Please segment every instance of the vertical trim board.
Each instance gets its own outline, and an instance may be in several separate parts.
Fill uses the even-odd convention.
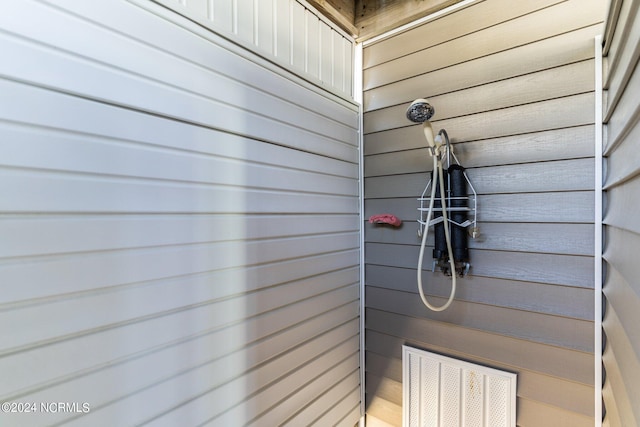
[[[594,38],[595,60],[595,123],[594,158],[595,162],[594,169],[595,216],[594,221],[594,352],[594,384],[602,384],[602,306],[603,270],[602,266],[603,244],[603,187],[604,183],[603,170],[603,113],[604,109],[603,100],[603,72],[602,49],[602,35]],[[603,417],[602,398],[602,387],[594,387],[594,417],[596,426],[601,426]]]
[[[636,17],[640,3],[636,0],[612,2],[608,16],[604,42],[607,68],[602,97],[607,100],[603,120],[605,129],[603,154],[607,168],[604,196],[606,203],[603,232],[604,250],[602,260],[606,274],[604,278],[602,332],[603,338],[602,364],[599,368],[604,379],[601,389],[604,406],[603,425],[610,426],[637,425],[640,415],[637,409],[640,405],[634,379],[637,375],[640,351],[634,338],[637,323],[635,307],[640,304],[640,297],[637,287],[637,261],[634,256],[640,246],[639,229],[634,223],[630,214],[638,203],[638,167],[632,153],[638,150],[637,130],[640,107],[636,96],[640,82],[640,71],[637,66],[639,54],[637,43],[639,26]]]

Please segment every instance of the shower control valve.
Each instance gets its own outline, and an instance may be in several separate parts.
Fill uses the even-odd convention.
[[[480,235],[480,231],[478,227],[473,227],[469,229],[469,235],[474,239],[478,238]]]

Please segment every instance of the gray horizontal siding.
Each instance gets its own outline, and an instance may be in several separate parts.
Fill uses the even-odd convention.
[[[384,310],[388,313],[436,320],[455,324],[462,327],[472,328],[507,336],[511,336],[552,345],[556,345],[583,351],[593,351],[592,333],[593,329],[590,321],[560,317],[556,318],[544,313],[538,313],[516,309],[460,301],[453,307],[441,315],[435,315],[431,313],[425,313],[422,302],[415,292],[399,292],[394,289],[390,290],[369,286],[366,293],[367,306],[373,309]],[[440,305],[446,302],[446,298],[434,297],[433,301]]]
[[[482,249],[542,253],[569,254],[589,256],[593,254],[593,227],[589,224],[526,223],[486,223],[479,223],[484,232],[481,238],[469,240],[469,247],[473,249]],[[371,224],[367,224],[366,228],[368,232],[367,242],[376,243],[401,244],[416,235],[417,223],[408,223],[395,232],[391,232],[384,227]],[[427,246],[433,246],[433,234],[427,236]],[[549,240],[555,240],[554,245],[549,245]]]
[[[593,159],[577,159],[558,161],[496,166],[470,169],[467,174],[478,194],[529,193],[556,191],[583,191],[593,189]],[[424,174],[405,174],[365,178],[365,183],[367,187],[365,195],[369,198],[404,197],[413,195],[410,191],[424,184]]]
[[[477,261],[472,266],[474,276],[494,277],[504,279],[521,280],[560,285],[593,288],[593,271],[588,267],[593,263],[591,257],[549,254],[545,253],[509,252],[470,249],[470,256]],[[385,245],[370,243],[364,248],[368,251],[367,259],[368,263],[403,267],[408,268],[413,267],[415,263],[414,253],[419,250],[418,246],[400,245]],[[433,248],[426,247],[425,251]],[[425,265],[429,266],[428,259]]]
[[[580,288],[564,286],[555,286],[543,283],[521,281],[491,277],[474,276],[461,279],[459,288],[456,294],[458,300],[470,302],[524,310],[536,313],[543,313],[561,316],[567,316],[573,319],[591,320],[593,314],[593,306],[592,291],[588,288]],[[387,289],[393,289],[417,294],[415,269],[372,264],[368,264],[366,270],[368,285]],[[435,296],[442,298],[447,298],[449,294],[448,285],[448,279],[438,274],[428,274],[424,276],[435,286],[430,292]]]
[[[593,147],[594,131],[593,126],[582,126],[486,139],[469,143],[460,143],[455,146],[456,157],[467,167],[475,167],[490,166],[496,164],[507,165],[513,162],[525,163],[589,157],[593,155]],[[411,140],[416,145],[411,147],[407,146],[404,150],[392,152],[368,152],[365,177],[396,174],[400,165],[405,173],[418,172],[423,172],[431,169],[431,163],[423,161],[428,155],[427,148],[419,145],[417,140]],[[515,160],[510,153],[518,149],[519,156]]]
[[[464,36],[452,37],[431,47],[422,45],[392,61],[388,61],[364,70],[364,89],[366,90],[453,65],[538,41],[556,35],[589,26],[602,20],[603,6],[596,0],[590,0],[586,2],[580,2],[583,6],[576,9],[575,1],[557,3],[555,7],[539,8],[538,2],[528,2],[529,13],[513,8],[511,14],[498,24],[490,25],[478,31],[467,31]],[[467,28],[467,21],[477,19],[469,14],[460,28]],[[450,15],[440,19],[448,24]],[[570,16],[572,19],[557,19],[558,16]],[[503,38],[496,39],[494,35],[497,31]],[[402,40],[394,40],[394,44],[402,45]],[[425,31],[435,31],[430,24]],[[484,14],[489,12],[473,10],[479,14]],[[420,39],[419,35],[411,33],[413,37]],[[468,43],[472,38],[475,43]]]
[[[537,0],[523,3],[513,4],[508,0],[485,2],[472,8],[463,9],[450,16],[436,20],[428,26],[421,26],[369,46],[363,54],[363,64],[366,69],[379,64],[393,60],[400,57],[447,41],[451,39],[469,34],[503,22],[516,16],[528,13],[559,3],[559,0]]]
[[[594,208],[594,191],[575,191],[568,193],[534,193],[514,194],[478,195],[478,221],[497,222],[541,222],[564,223],[588,223],[593,221],[592,213]],[[410,198],[396,198],[368,199],[365,203],[365,217],[392,209],[394,214],[404,219],[417,219],[417,204],[416,197]],[[424,179],[419,188],[415,189],[417,195],[423,192]],[[547,206],[555,206],[558,210],[551,210]],[[521,206],[527,206],[526,210],[522,210]]]
[[[442,119],[436,116],[432,122],[434,129],[457,129],[455,133],[451,132],[452,143],[463,142],[518,135],[592,124],[594,119],[594,98],[593,93],[585,93],[567,97],[469,115]],[[421,129],[417,126],[409,126],[405,118],[404,124],[399,118],[394,118],[401,127],[364,135],[365,154],[371,154],[404,149],[415,148],[416,139],[424,138]]]
[[[593,25],[559,34],[521,46],[516,49],[508,49],[473,59],[477,65],[475,74],[464,73],[465,62],[443,68],[439,68],[429,72],[368,90],[364,94],[364,104],[366,111],[382,108],[401,103],[414,95],[415,87],[426,86],[433,86],[435,98],[449,92],[510,78],[520,76],[524,70],[534,72],[588,59],[593,57],[592,49],[580,43],[585,38],[591,38],[600,33],[601,25]],[[516,6],[507,1],[508,6],[504,9],[510,11]],[[415,38],[423,43],[426,39]],[[499,102],[499,100],[490,100],[489,102]],[[397,50],[388,50],[391,54]],[[433,33],[427,39],[432,39]]]
[[[638,386],[640,367],[640,337],[637,326],[640,321],[640,290],[637,278],[639,273],[637,255],[640,244],[640,228],[633,219],[640,206],[640,169],[637,154],[640,131],[637,94],[640,89],[640,73],[637,66],[640,56],[640,25],[637,19],[640,1],[612,1],[607,27],[605,44],[606,66],[604,76],[604,120],[606,128],[604,146],[606,172],[604,186],[604,244],[603,255],[606,274],[603,280],[603,376],[604,426],[611,427],[616,426],[637,425],[640,421],[640,390]]]
[[[367,358],[367,415],[377,425],[401,425],[402,385],[398,371],[401,345],[407,344],[519,373],[518,426],[593,426],[593,332],[594,110],[594,36],[600,32],[605,11],[601,2],[541,1],[513,4],[500,0],[478,2],[443,17],[369,45],[364,48],[364,132],[365,216],[390,212],[405,221],[399,229],[369,223],[365,227]],[[433,313],[421,305],[416,287],[416,267],[420,240],[416,237],[418,197],[423,191],[431,167],[421,127],[408,122],[403,112],[415,97],[427,97],[436,110],[432,123],[434,130],[446,129],[455,150],[478,194],[478,216],[481,238],[470,241],[471,270],[468,276],[459,280],[455,302],[445,312]],[[424,262],[425,293],[436,305],[444,302],[449,293],[450,279],[430,271],[430,257]],[[430,254],[434,239],[428,238],[426,252]]]
[[[90,413],[1,414],[0,425],[109,425],[294,424],[302,418],[307,423],[354,426],[360,416],[359,316],[360,280],[358,107],[350,101],[319,88],[152,2],[101,1],[89,3],[70,0],[61,2],[28,1],[12,4],[0,18],[0,47],[10,60],[0,63],[0,155],[0,235],[6,244],[0,245],[0,322],[3,339],[0,349],[1,401],[88,402]]]
[[[516,76],[511,78],[464,89],[458,89],[454,92],[429,97],[429,101],[438,106],[438,120],[477,113],[529,103],[568,96],[581,92],[588,92],[593,86],[593,60],[586,60],[525,75]],[[367,112],[368,119],[364,128],[365,132],[370,133],[382,130],[406,125],[406,119],[403,115],[407,105],[402,104]],[[572,85],[561,84],[568,79],[572,79]],[[487,100],[486,92],[490,92],[494,95]],[[405,98],[411,95],[406,93]]]

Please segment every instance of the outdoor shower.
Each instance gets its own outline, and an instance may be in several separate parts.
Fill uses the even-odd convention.
[[[433,160],[433,168],[430,179],[420,198],[420,213],[418,235],[422,237],[418,261],[417,274],[418,289],[423,303],[432,311],[443,311],[452,303],[456,291],[457,275],[463,276],[470,270],[467,227],[472,226],[469,233],[474,239],[479,235],[476,220],[476,193],[468,178],[464,168],[460,165],[453,151],[446,131],[442,128],[434,138],[432,127],[429,121],[436,111],[425,99],[417,99],[407,108],[406,115],[410,121],[423,124],[423,131],[428,144],[428,150]],[[437,307],[429,303],[423,291],[422,278],[422,267],[429,226],[434,226],[435,246],[433,252],[434,264],[433,271],[437,267],[444,273],[452,277],[450,296],[444,305]],[[473,192],[473,207],[469,206],[468,188]],[[468,219],[468,212],[473,214],[473,220]],[[424,202],[428,200],[428,207],[424,208]],[[425,197],[430,187],[430,197]],[[451,164],[451,157],[455,160],[456,164]],[[442,164],[446,160],[446,169]]]

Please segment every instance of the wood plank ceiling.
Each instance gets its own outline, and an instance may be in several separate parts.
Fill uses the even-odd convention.
[[[430,14],[461,1],[462,0],[308,0],[308,2],[315,7],[323,14],[359,41],[364,41],[397,27]]]

